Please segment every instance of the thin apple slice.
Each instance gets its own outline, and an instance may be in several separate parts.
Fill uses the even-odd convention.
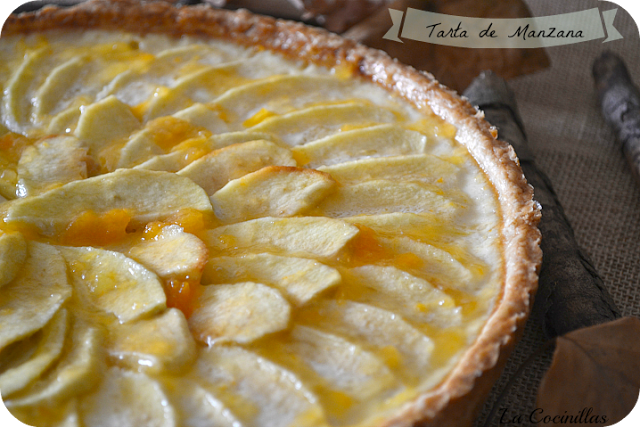
[[[294,167],[270,166],[231,181],[211,196],[212,204],[217,217],[224,222],[233,223],[267,216],[276,217],[289,217],[303,213],[315,206],[334,188],[335,182],[329,174],[313,170]]]
[[[116,167],[119,168],[129,168],[146,160],[154,156],[161,155],[166,152],[154,141],[153,135],[153,131],[147,128],[145,128],[131,135],[131,136],[121,150]]]
[[[208,284],[215,284],[232,283],[240,281],[254,281],[276,287],[291,301],[296,305],[302,305],[323,291],[340,283],[341,277],[337,270],[322,264],[316,261],[302,258],[286,257],[264,253],[262,254],[249,254],[237,257],[223,257],[211,258],[205,268],[202,278],[202,282]]]
[[[86,57],[74,57],[69,60],[59,65],[50,72],[42,86],[38,90],[33,100],[34,106],[33,113],[36,120],[40,120],[43,116],[55,111],[57,105],[64,96],[69,93],[76,82],[81,72],[87,63]]]
[[[474,290],[478,284],[477,277],[479,274],[473,272],[459,261],[450,253],[429,244],[416,241],[407,237],[395,237],[391,238],[380,238],[380,242],[382,246],[389,249],[400,256],[404,254],[411,254],[417,257],[423,262],[411,267],[415,270],[421,272],[432,282],[443,287],[457,289],[466,292],[470,292]]]
[[[172,114],[196,102],[207,103],[226,91],[249,81],[240,74],[244,62],[235,62],[220,65],[205,67],[178,79],[173,87],[151,100],[145,116],[147,120]]]
[[[292,157],[290,151],[272,142],[264,140],[257,140],[232,145],[212,152],[205,156],[195,161],[185,168],[180,170],[177,174],[188,178],[203,188],[208,195],[212,195],[227,184],[230,180],[236,179],[269,165],[286,166],[295,166],[296,162]]]
[[[296,217],[292,218],[262,218],[216,228],[207,233],[205,242],[213,255],[223,255],[232,252],[273,252],[277,254],[324,259],[336,255],[360,230],[356,227],[343,221],[322,217]]]
[[[304,427],[323,427],[327,425],[323,411],[315,395],[290,371],[256,354],[235,346],[213,346],[202,351],[194,370],[199,378],[217,388],[237,395],[248,402],[243,407],[252,406],[256,409],[253,414],[247,414],[247,425],[259,426],[285,427],[289,426]]]
[[[67,311],[64,309],[60,309],[43,329],[38,341],[34,346],[33,350],[27,360],[21,360],[23,355],[19,354],[17,358],[12,360],[9,367],[0,374],[0,389],[4,400],[14,393],[23,389],[39,377],[53,362],[59,358],[64,344],[67,327]]]
[[[465,206],[458,203],[426,186],[419,183],[382,180],[374,180],[356,184],[339,187],[333,194],[324,199],[319,207],[328,217],[340,218],[366,214],[370,215],[396,212],[431,213],[446,219],[451,218]]]
[[[177,426],[176,414],[159,382],[142,373],[136,373],[116,368],[110,368],[106,373],[104,379],[96,391],[82,400],[80,406],[81,417],[85,425],[96,427],[173,427]]]
[[[321,167],[317,169],[328,173],[337,181],[344,185],[354,184],[370,180],[412,181],[445,187],[450,187],[454,181],[456,174],[460,169],[454,164],[431,155],[407,155],[403,156],[384,157],[361,159],[335,165]]]
[[[433,341],[408,323],[397,314],[371,305],[350,301],[321,300],[306,308],[298,317],[304,325],[306,319],[312,320],[308,326],[313,326],[347,338],[373,351],[395,372],[399,372],[405,383],[412,386],[416,385],[416,372],[426,372],[430,366],[430,357],[434,347]]]
[[[23,152],[18,164],[18,176],[17,193],[18,197],[27,197],[70,182],[87,178],[89,166],[92,162],[91,158],[87,155],[87,147],[75,137],[69,136],[59,136],[46,139],[26,148]]]
[[[24,263],[27,257],[27,244],[22,234],[16,232],[6,233],[0,231],[0,288],[10,283],[22,269]]]
[[[430,323],[442,327],[447,327],[461,324],[461,314],[454,299],[425,280],[391,266],[383,266],[367,265],[361,267],[340,270],[345,284],[345,297],[369,304],[398,313],[407,319],[417,323]]]
[[[127,255],[153,271],[163,279],[178,277],[188,277],[198,279],[201,275],[208,258],[208,251],[206,246],[202,241],[192,234],[186,233],[183,228],[177,225],[164,226],[158,235],[151,239],[144,241],[129,249]]]
[[[223,402],[214,396],[214,394],[199,385],[194,381],[186,379],[177,379],[169,382],[165,386],[168,394],[175,407],[180,419],[180,425],[186,427],[243,427],[244,425]]]
[[[396,124],[384,124],[365,128],[346,131],[291,148],[295,157],[301,161],[302,165],[313,168],[324,165],[331,165],[368,158],[405,155],[422,154],[429,152],[430,144],[426,136],[416,131],[406,129]]]
[[[7,408],[24,408],[48,403],[63,402],[72,396],[81,394],[91,389],[95,383],[99,381],[101,364],[101,346],[102,336],[98,329],[90,326],[82,320],[74,319],[72,330],[70,348],[69,352],[61,358],[57,365],[42,378],[37,381],[28,388],[16,394],[12,398],[5,401]]]
[[[197,340],[209,345],[218,342],[231,341],[241,343],[247,343],[255,340],[267,334],[279,331],[287,328],[290,316],[290,306],[278,291],[262,284],[251,282],[245,282],[229,285],[214,285],[206,286],[198,298],[195,310],[189,319],[189,326]]]
[[[394,390],[399,386],[397,379],[388,368],[378,357],[359,346],[338,336],[311,327],[295,325],[291,333],[292,341],[286,344],[288,351],[296,355],[314,371],[324,379],[331,388],[339,390],[356,399],[366,400]]]
[[[174,114],[173,117],[186,121],[195,126],[209,130],[212,134],[218,134],[228,132],[232,130],[223,118],[220,117],[220,112],[205,105],[200,103],[197,103],[189,107]]]
[[[88,145],[91,154],[96,154],[101,149],[112,142],[128,136],[141,127],[141,124],[131,111],[130,107],[119,100],[114,95],[90,105],[82,110],[75,133],[77,137]]]
[[[178,144],[171,153],[154,156],[148,160],[134,167],[134,168],[161,171],[176,172],[184,168],[197,159],[207,154],[212,151],[234,144],[242,143],[251,141],[262,140],[277,142],[277,137],[266,133],[250,132],[231,132],[214,135],[204,142],[197,145]]]
[[[202,189],[191,180],[171,173],[141,170],[132,170],[122,169],[111,173],[69,183],[61,187],[36,196],[18,200],[11,204],[5,218],[6,222],[19,221],[34,225],[45,235],[53,236],[62,232],[79,215],[89,210],[99,214],[115,209],[127,209],[132,218],[132,225],[138,225],[166,218],[180,209],[190,208],[203,212],[212,212],[211,204],[208,197]]]
[[[159,373],[163,371],[177,372],[195,360],[196,354],[196,344],[188,328],[187,322],[182,312],[172,308],[159,315],[127,324],[114,326],[111,331],[111,345],[106,349],[116,364],[134,370],[142,370],[148,372]]]
[[[0,350],[12,343],[32,334],[46,325],[56,313],[60,307],[72,294],[72,287],[68,284],[66,267],[63,258],[57,249],[50,245],[34,242],[27,242],[27,258],[19,274],[13,281],[2,288],[0,294],[0,322],[3,326],[0,330]]]
[[[31,87],[36,79],[42,76],[42,72],[44,65],[49,59],[50,50],[46,47],[32,51],[28,51],[19,67],[7,82],[3,92],[2,105],[2,114],[5,119],[4,125],[13,132],[20,133],[28,120],[31,110],[30,95]]]
[[[249,83],[229,90],[221,96],[212,102],[219,106],[232,117],[235,122],[243,123],[263,108],[274,114],[284,114],[305,107],[310,104],[330,100],[342,99],[345,95],[345,91],[348,87],[347,83],[332,76],[316,76],[300,74],[296,75],[279,75]]]
[[[120,253],[106,250],[88,247],[58,247],[69,266],[69,274],[76,292],[82,300],[101,311],[114,314],[122,324],[162,310],[166,308],[166,299],[162,285],[156,275],[140,264]]]
[[[403,235],[410,238],[428,243],[434,242],[445,243],[449,243],[453,241],[458,237],[468,235],[468,231],[434,214],[422,213],[418,214],[401,212],[375,215],[360,215],[342,219],[350,223],[363,225],[372,229],[380,235],[388,237]]]
[[[369,104],[352,102],[343,104],[312,107],[267,119],[250,128],[251,131],[274,133],[290,146],[296,146],[340,132],[347,126],[355,126],[364,127],[382,123],[394,122],[399,119],[392,111],[381,107]]]

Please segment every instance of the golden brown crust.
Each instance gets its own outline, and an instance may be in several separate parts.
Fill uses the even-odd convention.
[[[537,285],[537,277],[541,261],[540,236],[537,226],[540,216],[540,206],[532,200],[533,190],[526,182],[512,146],[495,138],[497,133],[484,119],[484,115],[452,91],[442,86],[430,75],[398,63],[383,52],[368,48],[324,31],[299,24],[251,14],[245,11],[232,12],[217,10],[204,6],[177,8],[164,2],[142,2],[131,0],[95,0],[70,9],[47,7],[38,12],[9,17],[3,28],[2,35],[21,34],[57,29],[113,29],[138,33],[162,33],[177,36],[185,34],[226,39],[246,46],[259,46],[295,58],[330,67],[346,66],[361,76],[404,98],[420,109],[429,109],[459,129],[457,139],[464,144],[491,181],[497,193],[504,221],[503,238],[506,283],[501,298],[479,337],[441,384],[407,404],[380,426],[457,426],[470,425],[524,326]]]

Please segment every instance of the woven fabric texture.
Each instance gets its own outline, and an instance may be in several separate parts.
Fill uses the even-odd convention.
[[[636,183],[613,133],[601,115],[591,72],[592,62],[604,50],[612,50],[623,57],[636,84],[640,84],[640,38],[637,25],[626,11],[619,7],[614,24],[625,39],[604,43],[600,40],[546,49],[552,63],[551,67],[535,74],[519,77],[509,81],[515,93],[531,147],[539,166],[550,178],[576,234],[577,241],[589,254],[623,316],[640,316],[640,183]],[[544,351],[525,367],[496,406],[496,414],[488,425],[496,426],[521,414],[527,416],[534,410],[538,384],[551,361],[552,351]],[[523,337],[512,354],[502,375],[494,387],[476,422],[475,427],[484,426],[491,409],[519,366],[544,344],[545,338],[537,319],[531,318],[528,322]],[[544,16],[577,11],[597,7],[602,11],[617,8],[615,4],[592,1],[561,2],[552,0],[527,0],[533,16]],[[508,425],[528,426],[527,422]]]

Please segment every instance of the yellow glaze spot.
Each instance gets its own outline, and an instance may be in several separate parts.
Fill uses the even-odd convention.
[[[76,246],[103,246],[115,243],[125,238],[127,234],[126,230],[131,218],[130,213],[124,209],[115,209],[102,214],[98,214],[90,210],[85,212],[71,222],[62,235],[60,239],[63,245]]]

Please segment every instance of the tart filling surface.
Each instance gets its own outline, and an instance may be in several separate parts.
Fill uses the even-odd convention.
[[[425,396],[438,396],[460,369],[466,369],[470,352],[503,302],[510,275],[508,215],[499,197],[503,192],[461,142],[469,130],[362,78],[348,62],[327,67],[223,40],[95,30],[53,30],[24,35],[4,35],[0,41],[0,80],[3,91],[0,132],[0,287],[0,388],[5,404],[18,418],[33,425],[142,426],[305,426],[380,425],[395,417],[408,423],[433,414],[415,403]],[[480,363],[471,371],[479,373],[488,368]]]

